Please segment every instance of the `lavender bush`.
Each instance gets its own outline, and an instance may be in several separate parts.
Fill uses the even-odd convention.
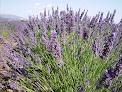
[[[122,54],[121,50],[122,40],[121,33],[122,35],[122,20],[117,24],[114,23],[114,18],[116,10],[111,15],[108,11],[106,18],[103,18],[103,13],[98,14],[92,18],[87,15],[88,11],[80,13],[80,8],[79,11],[74,13],[72,9],[67,6],[67,10],[59,12],[58,7],[55,11],[52,7],[52,14],[46,14],[46,10],[40,14],[40,20],[37,15],[37,17],[29,17],[29,22],[11,21],[0,21],[0,52],[0,64],[1,70],[0,75],[2,80],[0,83],[0,88],[3,92],[8,89],[11,89],[15,91],[19,90],[23,90],[29,92],[52,92],[93,92],[104,91],[108,92],[112,91],[113,92],[120,91],[121,89],[122,78],[121,74],[122,66]]]

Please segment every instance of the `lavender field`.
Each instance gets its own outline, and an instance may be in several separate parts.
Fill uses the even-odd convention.
[[[0,88],[1,92],[121,92],[122,90],[122,75],[121,77],[122,71],[122,18],[119,23],[114,23],[114,17],[116,13],[115,9],[112,14],[109,11],[105,18],[103,18],[103,11],[93,17],[87,16],[87,10],[74,12],[72,9],[67,6],[67,10],[59,12],[58,7],[55,11],[52,7],[52,13],[46,13],[46,10],[37,17],[31,16],[29,17],[29,21],[10,21],[0,20]]]

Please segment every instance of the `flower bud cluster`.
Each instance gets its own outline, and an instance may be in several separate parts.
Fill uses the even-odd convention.
[[[108,40],[109,41],[105,42],[105,45],[101,56],[99,56],[103,59],[107,59],[108,57],[109,52],[113,49],[113,44],[116,36],[116,32],[112,33],[108,38]]]
[[[111,66],[110,65],[110,69],[105,71],[105,73],[102,77],[98,83],[99,84],[95,87],[99,89],[99,87],[100,89],[103,84],[105,88],[109,88],[110,87],[112,82],[116,83],[114,82],[116,82],[115,79],[117,80],[119,76],[120,77],[121,76],[122,66],[122,60],[120,59],[116,65],[116,67],[114,68]],[[121,58],[122,58],[122,57],[121,56]],[[107,83],[107,81],[108,81],[108,82]]]

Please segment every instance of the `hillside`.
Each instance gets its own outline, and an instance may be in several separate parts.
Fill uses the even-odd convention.
[[[28,20],[19,16],[13,15],[7,14],[9,15],[4,14],[0,14],[0,20]]]

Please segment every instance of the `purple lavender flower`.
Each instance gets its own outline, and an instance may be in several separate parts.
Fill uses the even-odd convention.
[[[4,36],[0,35],[0,43],[1,45],[4,41],[3,42],[3,37]]]
[[[112,50],[113,46],[113,41],[114,41],[116,36],[116,32],[112,33],[108,38],[108,41],[105,42],[105,45],[101,56],[99,56],[103,59],[107,59],[108,57],[109,52]]]
[[[72,35],[72,31],[77,31],[74,33],[77,33],[79,37],[78,42],[79,40],[78,44],[80,44],[80,38],[82,38],[86,41],[88,42],[90,32],[95,31],[93,36],[97,35],[97,30],[101,30],[100,35],[105,28],[110,29],[110,32],[114,32],[108,38],[103,49],[103,52],[101,53],[101,47],[102,45],[98,43],[102,43],[103,41],[100,42],[98,38],[93,44],[93,52],[94,56],[96,56],[100,53],[102,54],[101,57],[106,59],[111,51],[113,50],[113,47],[117,44],[114,44],[117,37],[116,32],[120,33],[122,25],[122,19],[119,24],[114,24],[113,21],[114,16],[116,11],[115,10],[113,14],[108,13],[105,20],[104,18],[103,20],[103,12],[99,17],[99,14],[95,16],[90,20],[90,19],[87,15],[87,10],[85,14],[85,10],[80,14],[80,9],[78,12],[74,13],[74,12],[70,7],[69,9],[67,4],[67,11],[61,11],[59,17],[59,11],[57,6],[57,10],[52,9],[52,15],[48,13],[48,17],[47,19],[46,9],[44,10],[44,14],[39,14],[41,15],[41,19],[39,21],[38,17],[29,17],[29,22],[26,23],[18,22],[11,21],[12,24],[17,27],[16,31],[12,32],[10,22],[7,25],[7,30],[11,37],[8,42],[4,37],[0,36],[0,44],[3,44],[2,49],[0,46],[0,58],[1,56],[3,62],[0,64],[4,65],[2,67],[2,69],[8,68],[6,69],[12,72],[3,73],[6,75],[11,76],[15,81],[22,73],[23,77],[25,77],[29,74],[26,70],[26,67],[30,67],[34,65],[28,61],[33,61],[38,66],[41,68],[41,60],[38,54],[36,53],[40,53],[42,51],[41,46],[42,43],[45,47],[54,58],[58,61],[56,64],[60,69],[64,63],[62,60],[63,60],[63,56],[62,54],[63,50],[61,46],[65,44],[70,45],[69,47],[73,50],[72,45],[71,43],[67,44],[67,36]],[[120,59],[120,61],[116,64],[115,68],[109,67],[111,68],[107,71],[105,73],[102,77],[98,83],[101,87],[103,84],[106,88],[110,87],[112,82],[114,82],[114,79],[120,77],[121,75],[122,64]],[[81,56],[82,52],[82,51],[81,47],[80,47],[76,56]],[[78,87],[78,91],[83,92],[83,89],[80,84]],[[10,42],[17,42],[17,46],[15,48]],[[84,65],[83,69],[83,73],[86,73],[86,68]],[[16,84],[10,82],[11,86],[12,88],[12,86],[16,87]],[[51,32],[50,39],[48,35],[47,35],[50,30]],[[48,63],[47,68],[50,73],[50,67]],[[89,85],[89,80],[86,80],[86,84]],[[62,42],[62,43],[58,41],[59,37]],[[18,52],[19,54],[14,53],[14,51]],[[74,42],[74,39],[72,39],[72,42]],[[29,43],[30,47],[27,47]],[[1,26],[0,24],[0,28],[1,30]],[[17,75],[18,77],[14,76]],[[99,23],[98,21],[99,18]],[[4,27],[3,25],[2,28]]]
[[[119,82],[122,83],[122,80]]]
[[[84,40],[87,41],[88,41],[88,39],[89,35],[87,29],[86,28],[82,29],[84,30],[83,37]]]
[[[92,48],[94,56],[96,57],[97,55],[96,49],[97,47],[95,43],[95,40],[93,44],[92,43]]]
[[[81,13],[80,18],[81,19],[82,18],[85,12],[85,10]]]
[[[1,82],[0,84],[0,89],[1,91],[4,87],[4,86]]]
[[[85,65],[84,64],[83,73],[86,73],[87,70]]]
[[[120,86],[118,90],[120,91],[118,92],[121,92],[122,88],[122,86]]]
[[[19,90],[23,88],[23,87],[13,82],[12,83],[9,79],[8,83],[10,86],[10,88]]]
[[[64,63],[62,60],[60,60],[58,61],[60,62],[55,64],[60,68],[61,68]]]
[[[82,90],[84,90],[82,86],[81,85],[81,84],[77,86],[78,92],[85,92]]]
[[[28,74],[26,70],[22,68],[19,68],[19,69],[22,73],[24,77],[25,75],[25,78]],[[18,71],[17,69],[18,73],[22,74]]]
[[[116,11],[115,9],[111,17],[111,22],[112,24]]]
[[[86,81],[87,86],[89,86],[89,80],[87,78]]]
[[[95,19],[94,16],[89,24],[90,29],[91,28],[95,27],[95,22],[94,24],[95,20]]]
[[[51,66],[47,65],[48,71],[50,74],[50,67]]]
[[[82,53],[82,47],[81,45],[77,54],[77,56],[79,56],[80,57]]]
[[[109,88],[109,84],[105,82],[103,84],[105,88]]]
[[[99,24],[100,23],[102,22],[103,14],[102,12],[99,20]]]
[[[109,18],[110,12],[108,12],[106,18],[105,17],[105,22],[109,23],[107,22],[109,22]]]
[[[115,78],[119,79],[117,78],[121,76],[120,72],[121,74],[120,69],[121,71],[121,66],[122,62],[120,60],[116,65],[115,69],[114,67],[113,69],[110,65],[110,69],[105,71],[105,73],[100,80],[97,86],[95,87],[99,89],[100,88],[102,88],[100,86],[104,85],[105,87],[106,88],[110,87],[111,83],[112,83],[111,80],[115,83],[115,81],[116,83]],[[107,79],[109,82],[110,83],[106,83]]]
[[[55,30],[54,31],[52,30],[50,35],[50,47],[49,47],[49,50],[50,50],[52,55],[54,56],[56,60],[59,61],[59,63],[57,63],[57,66],[60,68],[63,65],[63,61],[61,61],[61,58],[62,58],[62,51],[63,51],[60,45],[60,43],[59,43],[57,38],[58,38],[57,33]],[[61,62],[60,62],[61,61]]]

